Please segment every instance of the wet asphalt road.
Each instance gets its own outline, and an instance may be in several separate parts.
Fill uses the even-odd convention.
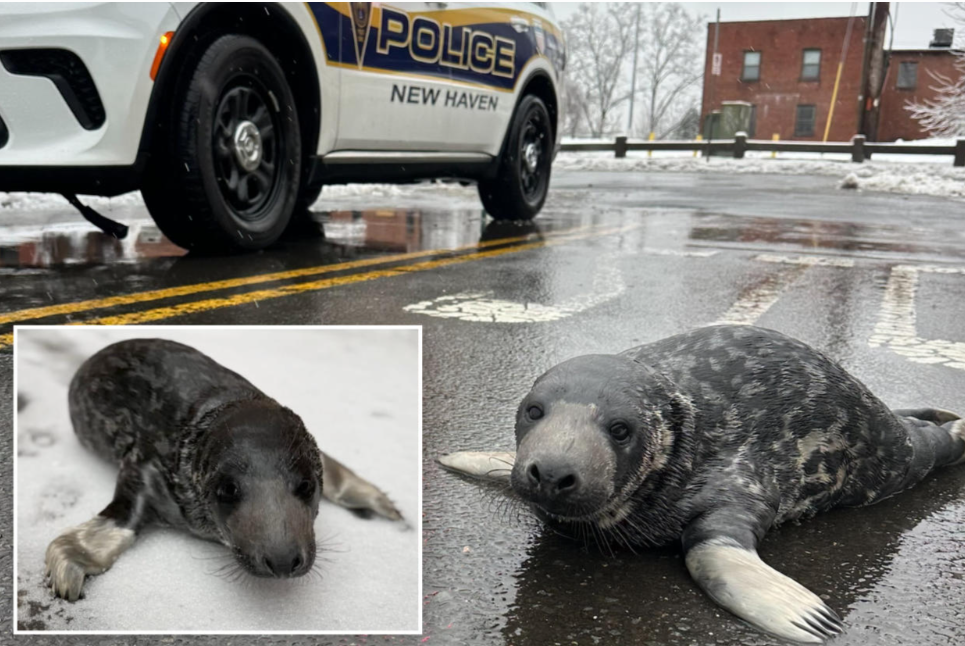
[[[326,237],[293,242],[251,257],[185,258],[145,224],[130,243],[110,242],[69,223],[71,215],[44,214],[60,224],[40,235],[0,233],[0,344],[14,323],[100,322],[194,324],[418,324],[424,326],[424,635],[419,637],[264,637],[253,643],[604,644],[776,644],[717,608],[691,582],[676,548],[607,555],[543,531],[525,515],[508,510],[499,492],[441,471],[432,458],[448,451],[511,449],[515,407],[534,379],[552,364],[581,353],[614,352],[715,321],[754,323],[783,331],[826,351],[894,408],[930,406],[965,411],[965,201],[838,191],[828,177],[598,173],[558,173],[545,213],[531,226],[497,225],[483,219],[470,189],[451,191],[446,209],[409,195],[374,198],[349,210],[316,214]],[[965,638],[965,467],[937,474],[908,493],[866,509],[837,511],[769,533],[760,552],[766,561],[816,592],[843,616],[849,631],[834,644],[953,644]],[[10,634],[11,471],[6,461],[0,485],[0,631]],[[10,348],[0,351],[0,451],[11,456]],[[18,644],[155,643],[163,638],[21,636]],[[167,643],[247,643],[247,638],[166,637]]]

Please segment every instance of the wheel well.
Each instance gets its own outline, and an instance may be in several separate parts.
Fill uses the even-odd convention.
[[[289,13],[274,3],[202,3],[192,10],[178,28],[159,70],[153,90],[140,143],[140,151],[149,152],[154,138],[162,135],[169,116],[164,109],[164,99],[181,95],[191,79],[188,72],[195,61],[199,60],[208,46],[220,37],[227,34],[242,34],[256,39],[272,52],[285,74],[296,102],[303,144],[303,154],[306,161],[315,154],[319,133],[321,102],[316,65],[307,40]]]
[[[537,95],[546,105],[550,115],[554,137],[557,133],[558,113],[557,96],[552,82],[548,75],[538,71],[527,83],[520,94],[520,98],[529,94]]]

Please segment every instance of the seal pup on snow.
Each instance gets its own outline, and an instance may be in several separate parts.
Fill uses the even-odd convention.
[[[260,577],[298,577],[310,571],[316,556],[314,524],[321,497],[344,507],[397,520],[403,518],[383,492],[320,450],[298,415],[271,399],[244,378],[189,346],[163,339],[137,339],[111,344],[88,359],[76,372],[69,387],[69,411],[74,429],[82,445],[121,465],[115,492],[111,503],[90,521],[69,529],[52,541],[46,552],[46,575],[53,593],[73,602],[80,597],[85,576],[104,573],[134,541],[138,530],[155,522],[182,528],[198,536],[225,544],[243,570]]]
[[[820,352],[777,332],[748,326],[712,326],[611,355],[587,355],[565,361],[539,377],[517,410],[515,453],[455,453],[438,459],[443,466],[469,475],[507,482],[544,522],[573,534],[592,534],[630,546],[654,546],[681,541],[688,570],[701,588],[719,605],[761,629],[791,641],[820,642],[842,631],[842,621],[817,595],[762,562],[756,548],[769,529],[787,521],[803,519],[832,508],[870,505],[914,486],[935,468],[965,462],[965,420],[940,409],[890,410],[860,382]]]

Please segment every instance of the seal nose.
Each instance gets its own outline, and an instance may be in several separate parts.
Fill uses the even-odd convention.
[[[297,548],[287,549],[263,557],[264,567],[276,577],[289,577],[294,575],[301,568],[305,561],[300,552]]]
[[[548,499],[554,499],[569,496],[579,490],[580,479],[572,465],[561,462],[545,460],[541,461],[533,461],[526,470],[527,478],[531,486],[542,496]]]

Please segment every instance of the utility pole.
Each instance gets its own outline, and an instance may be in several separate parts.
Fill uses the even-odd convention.
[[[640,9],[641,5],[637,3],[636,8],[634,50],[632,68],[630,94],[629,113],[628,117],[627,136],[632,136],[632,127],[634,112],[635,89],[638,58],[639,44]]]
[[[714,126],[713,109],[714,101],[716,98],[716,92],[717,78],[720,74],[719,70],[715,70],[713,66],[717,63],[719,40],[720,18],[720,8],[718,7],[716,16],[716,20],[712,61],[712,77],[710,98],[708,102],[708,111],[707,118],[710,122],[710,126],[707,130],[708,137],[707,138],[708,144],[706,157],[708,162],[710,161],[710,143],[713,138]]]
[[[885,32],[887,26],[889,13],[889,2],[870,3],[865,35],[863,65],[859,99],[858,122],[858,133],[866,136],[868,141],[875,141],[878,127],[880,94],[883,87],[886,65],[884,50]]]

